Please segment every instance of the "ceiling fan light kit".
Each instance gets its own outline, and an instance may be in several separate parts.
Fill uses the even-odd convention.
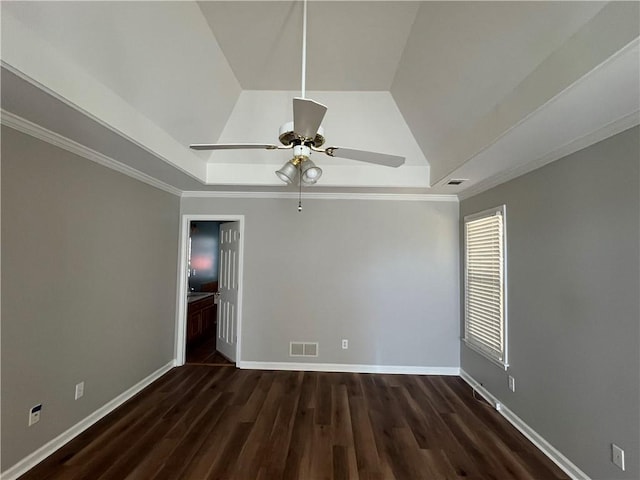
[[[322,175],[322,170],[314,164],[311,160],[307,158],[308,159],[302,161],[300,169],[302,177],[302,182],[309,185],[311,184],[315,184]]]
[[[290,184],[294,182],[297,177],[298,172],[297,171],[297,166],[291,161],[289,161],[284,164],[282,168],[276,171],[276,175],[285,183]]]
[[[315,184],[322,174],[322,170],[311,161],[309,157],[311,149],[308,145],[298,144],[293,147],[294,155],[293,159],[286,162],[280,169],[275,172],[278,177],[284,182],[288,184],[293,184],[298,177],[305,185],[311,185]]]
[[[321,125],[327,110],[326,106],[313,100],[305,98],[306,72],[307,0],[305,0],[303,6],[302,73],[301,97],[293,98],[293,122],[288,122],[281,126],[279,132],[279,139],[282,145],[249,143],[239,144],[191,144],[190,148],[196,150],[260,149],[273,150],[293,149],[293,158],[286,162],[280,169],[275,172],[277,177],[287,184],[291,184],[298,180],[300,184],[311,185],[315,184],[322,175],[322,170],[313,163],[310,159],[311,152],[323,153],[332,157],[344,158],[369,163],[391,167],[398,167],[404,163],[404,157],[334,146],[325,148],[321,148],[325,141],[324,131]]]

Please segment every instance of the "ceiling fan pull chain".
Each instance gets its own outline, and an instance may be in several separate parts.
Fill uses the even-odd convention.
[[[301,98],[305,99],[306,81],[306,52],[307,30],[307,0],[304,0],[303,7],[303,27],[302,50],[302,69],[301,94]]]
[[[302,175],[300,171],[298,176],[299,184],[299,199],[298,212],[302,212],[301,192],[302,188]],[[298,170],[300,170],[300,168],[298,165]]]

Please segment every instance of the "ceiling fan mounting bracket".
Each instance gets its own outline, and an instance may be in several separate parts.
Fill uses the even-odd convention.
[[[299,143],[309,144],[318,147],[322,146],[325,142],[324,131],[323,127],[319,127],[314,138],[312,139],[304,138],[294,132],[294,122],[287,122],[280,127],[279,132],[279,140],[284,145],[289,145]]]

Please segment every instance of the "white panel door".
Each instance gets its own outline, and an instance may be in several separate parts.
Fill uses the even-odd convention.
[[[236,362],[237,322],[239,278],[239,244],[240,238],[239,221],[220,224],[220,239],[218,292],[217,325],[217,350],[231,361]]]

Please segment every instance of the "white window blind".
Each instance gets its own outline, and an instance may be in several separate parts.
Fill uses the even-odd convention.
[[[506,344],[505,291],[505,224],[504,219],[505,207],[501,206],[465,218],[465,342],[472,348],[506,368],[507,364]]]

